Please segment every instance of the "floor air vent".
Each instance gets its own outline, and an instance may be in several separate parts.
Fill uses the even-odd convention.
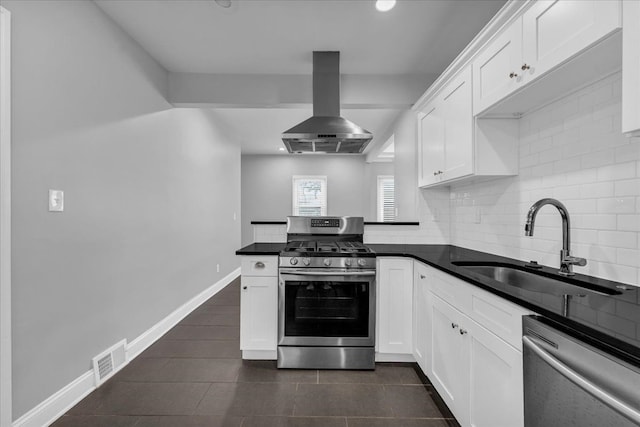
[[[126,340],[122,340],[113,346],[103,352],[92,359],[96,388],[103,383],[123,367],[126,363]]]

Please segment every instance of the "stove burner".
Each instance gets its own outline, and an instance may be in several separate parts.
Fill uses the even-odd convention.
[[[366,246],[359,242],[337,242],[337,245],[340,251],[340,252],[353,253],[366,253],[370,251]]]
[[[284,252],[288,252],[305,253],[311,255],[318,254],[318,255],[330,253],[335,254],[343,254],[366,253],[372,252],[363,243],[359,242],[343,241],[345,242],[330,242],[308,241],[294,241],[287,243]]]

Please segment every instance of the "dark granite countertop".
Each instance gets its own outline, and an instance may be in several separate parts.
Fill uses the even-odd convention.
[[[236,251],[236,255],[278,255],[285,247],[286,243],[254,243]]]
[[[554,322],[560,328],[578,336],[585,341],[615,355],[628,362],[640,367],[640,288],[627,285],[628,290],[621,290],[616,287],[624,284],[577,273],[580,267],[576,267],[576,275],[570,279],[557,275],[557,268],[546,267],[536,270],[537,273],[565,281],[578,280],[592,286],[614,290],[620,293],[612,296],[592,294],[583,297],[575,296],[571,298],[567,317],[563,315],[564,300],[562,296],[526,290],[503,284],[484,276],[473,273],[463,267],[453,264],[453,262],[462,261],[489,263],[503,263],[524,266],[525,262],[517,260],[449,245],[367,244],[376,252],[377,256],[400,256],[412,258],[436,268],[544,316]],[[285,243],[255,243],[236,251],[236,255],[277,255],[284,247]]]
[[[410,226],[419,226],[419,222],[415,221],[402,221],[386,222],[364,221],[364,225],[380,225],[401,226],[399,225],[405,226],[409,225]],[[259,220],[254,221],[250,221],[252,225],[286,225],[286,221],[278,220],[279,221]]]

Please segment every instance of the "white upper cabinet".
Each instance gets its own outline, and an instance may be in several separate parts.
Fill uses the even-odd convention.
[[[518,18],[481,53],[477,57],[473,62],[473,74],[475,82],[474,91],[475,113],[479,112],[494,104],[516,89],[521,79],[520,69],[522,60],[522,19]]]
[[[474,114],[485,116],[501,116],[518,115],[545,104],[581,86],[592,82],[620,68],[621,37],[611,37],[621,26],[620,0],[539,0],[534,2],[493,40],[473,59],[473,71],[476,84],[474,92]]]
[[[471,70],[466,68],[444,88],[434,101],[425,107],[419,116],[419,186],[427,186],[469,175],[473,172],[473,126],[471,80]]]
[[[485,176],[491,177],[517,174],[518,167],[517,138],[517,122],[513,120],[476,120],[473,116],[472,76],[471,67],[466,67],[445,86],[418,114],[418,147],[419,171],[418,182],[420,187],[444,185],[467,178]]]
[[[439,176],[443,171],[445,161],[444,154],[444,120],[440,117],[441,113],[441,107],[434,102],[425,107],[422,113],[418,115],[419,126],[418,133],[419,147],[418,145],[419,157],[419,171],[418,182],[420,187],[430,185],[439,181]]]
[[[525,78],[543,74],[569,58],[607,35],[620,26],[620,6],[618,1],[612,0],[538,0],[523,14],[522,21],[523,30],[522,55]]]
[[[622,89],[622,131],[629,136],[640,136],[640,1],[634,0],[625,0],[623,3],[623,48]]]

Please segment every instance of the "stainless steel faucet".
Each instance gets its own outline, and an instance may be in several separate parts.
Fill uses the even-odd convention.
[[[559,274],[568,276],[575,275],[573,271],[573,265],[584,266],[587,264],[587,259],[576,257],[570,255],[570,221],[569,214],[565,206],[558,200],[551,198],[544,198],[534,203],[529,210],[527,214],[527,220],[525,226],[525,236],[533,236],[535,220],[537,214],[541,207],[548,204],[555,206],[560,213],[562,220],[562,249],[560,253],[560,269]]]

